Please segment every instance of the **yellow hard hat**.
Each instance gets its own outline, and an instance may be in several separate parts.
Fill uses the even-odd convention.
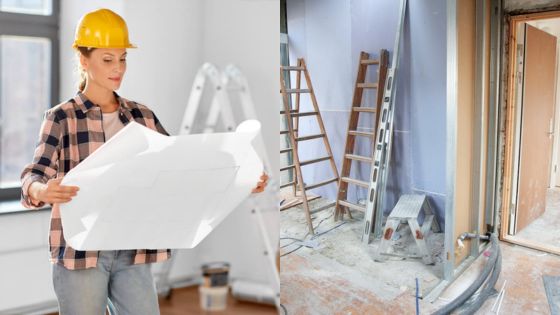
[[[85,14],[80,20],[76,29],[75,36],[75,40],[72,47],[113,48],[135,48],[137,47],[129,42],[128,31],[127,25],[123,18],[114,12],[108,9],[99,9]]]

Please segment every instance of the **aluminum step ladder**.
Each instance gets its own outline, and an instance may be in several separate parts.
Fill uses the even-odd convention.
[[[200,133],[210,133],[222,131],[233,131],[242,120],[249,119],[257,119],[254,105],[246,78],[238,68],[233,65],[227,65],[221,73],[212,63],[204,63],[198,71],[195,77],[179,133],[181,135]],[[278,211],[276,191],[278,187],[274,179],[270,177],[269,184],[263,193],[254,194],[247,198],[244,210],[250,211],[253,225],[258,227],[258,231],[262,238],[262,247],[254,248],[263,254],[268,268],[268,280],[272,285],[275,292],[274,302],[278,310],[280,310],[280,284],[279,275],[276,269],[276,263],[272,240],[269,239],[262,213],[268,208],[273,207],[272,211]],[[162,271],[156,275],[155,279],[158,291],[166,297],[171,296],[171,287],[169,281],[169,277],[174,261],[173,258],[163,263]],[[258,135],[253,142],[256,150],[262,156],[265,171],[270,175],[270,162],[267,156],[262,136]],[[209,109],[205,114],[202,110],[203,93],[205,89],[210,89],[211,99]],[[197,130],[193,128],[196,118],[205,121],[202,130]],[[240,105],[240,111],[236,106],[235,111],[238,115],[234,116],[233,95],[236,95]],[[174,256],[178,250],[172,250]]]
[[[432,230],[434,232],[439,232],[440,228],[433,211],[431,208],[426,195],[410,194],[402,195],[390,214],[385,225],[382,239],[377,251],[377,256],[376,260],[380,261],[384,261],[384,255],[391,255],[412,258],[422,258],[425,264],[433,264],[433,257],[426,241],[428,233]],[[398,228],[402,224],[408,224],[412,233],[412,235],[418,247],[418,255],[403,255],[394,253],[388,254],[389,248],[393,242],[392,238]],[[418,219],[423,218],[423,223],[421,226]]]

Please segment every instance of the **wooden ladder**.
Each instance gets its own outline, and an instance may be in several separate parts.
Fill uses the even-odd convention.
[[[350,209],[365,212],[365,206],[349,202],[347,198],[349,184],[354,185],[368,189],[370,184],[367,181],[351,178],[350,173],[352,161],[363,162],[373,164],[373,156],[377,126],[380,116],[376,114],[380,111],[383,99],[383,94],[378,91],[383,91],[387,74],[388,62],[388,51],[383,49],[379,53],[379,59],[370,59],[369,53],[361,52],[359,61],[357,74],[347,132],[345,148],[343,158],[335,211],[335,220],[343,219],[344,214],[347,210],[350,218],[352,218]],[[361,156],[354,153],[355,141],[356,137],[365,137],[371,139],[372,151],[371,156]],[[362,106],[364,91],[366,89],[373,89],[377,90],[375,107]],[[372,115],[371,122],[371,131],[362,131],[358,130],[359,115],[362,113]],[[377,83],[366,82],[367,68],[372,65],[378,65]]]
[[[280,112],[286,119],[288,130],[281,130],[280,133],[288,135],[290,142],[290,147],[281,149],[280,153],[287,153],[292,155],[293,164],[281,168],[280,171],[295,170],[296,177],[289,183],[281,184],[281,188],[292,186],[294,190],[294,195],[299,197],[297,202],[293,202],[280,210],[300,204],[303,204],[310,233],[314,235],[314,228],[312,223],[311,214],[321,211],[334,206],[336,202],[329,203],[312,210],[309,208],[309,201],[320,197],[318,196],[308,197],[307,191],[326,185],[333,183],[337,184],[339,180],[338,173],[326,132],[324,126],[305,61],[303,58],[299,58],[296,66],[282,66],[280,69],[280,91],[283,97],[284,110]],[[333,173],[333,177],[323,181],[309,185],[305,185],[303,180],[302,167],[313,164],[322,162],[329,161]],[[314,139],[322,139],[327,155],[325,156],[303,161],[300,161],[298,150],[299,143]],[[308,116],[315,117],[320,130],[320,134],[300,135],[299,130],[299,118]],[[314,111],[306,112],[301,112],[299,107],[301,94],[309,94]],[[296,84],[295,88],[288,87],[286,75],[291,71],[297,71],[296,76]],[[306,89],[301,89],[301,74],[303,73],[306,84]],[[295,93],[295,107],[291,105],[291,95]]]

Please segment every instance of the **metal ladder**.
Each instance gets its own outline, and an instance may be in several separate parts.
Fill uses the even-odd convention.
[[[312,223],[311,214],[315,213],[334,206],[336,202],[329,203],[318,208],[311,210],[309,206],[309,201],[307,195],[307,191],[333,183],[338,183],[339,178],[338,173],[326,132],[324,126],[305,61],[303,58],[299,58],[296,66],[284,66],[280,67],[280,85],[283,98],[284,110],[279,113],[285,115],[288,129],[281,131],[281,134],[288,134],[291,147],[282,149],[281,153],[291,152],[293,157],[293,164],[284,167],[279,170],[284,171],[291,169],[295,169],[296,177],[291,183],[282,184],[281,187],[285,187],[293,185],[294,189],[298,189],[300,194],[300,199],[297,204],[303,204],[309,229],[309,233],[314,234],[314,228]],[[313,164],[322,162],[329,161],[331,168],[333,177],[323,181],[309,185],[305,185],[303,180],[302,167]],[[304,161],[300,161],[298,150],[299,142],[313,140],[316,139],[322,139],[327,154],[326,156]],[[320,130],[319,134],[306,135],[304,136],[300,135],[298,129],[300,117],[305,117],[307,116],[315,117]],[[309,94],[314,111],[306,112],[299,111],[299,99],[302,94]],[[286,87],[286,76],[285,72],[289,73],[291,71],[297,71],[296,88]],[[292,108],[290,98],[293,93],[296,97],[296,109]],[[301,89],[301,74],[303,73],[307,89]]]
[[[433,264],[433,257],[429,250],[427,242],[427,236],[430,231],[439,232],[440,228],[433,211],[428,202],[426,195],[408,194],[410,195],[402,195],[389,216],[386,223],[380,245],[377,250],[378,256],[375,260],[382,261],[386,259],[381,255],[391,255],[412,258],[422,258],[425,264]],[[408,224],[410,228],[413,237],[417,245],[419,250],[417,255],[389,254],[387,251],[392,242],[392,237],[401,224]],[[423,217],[423,223],[421,226],[418,219]]]
[[[390,162],[392,141],[394,108],[396,93],[396,72],[398,68],[399,58],[399,48],[401,35],[403,31],[404,21],[406,13],[407,0],[401,0],[400,7],[400,14],[397,34],[396,35],[393,54],[391,62],[391,67],[388,72],[383,95],[383,101],[376,134],[374,159],[371,171],[368,192],[368,197],[366,201],[366,212],[364,218],[364,223],[361,240],[365,244],[369,244],[373,227],[376,238],[381,237],[383,214],[383,203]]]
[[[233,131],[237,125],[232,106],[231,94],[237,93],[242,110],[237,117],[238,123],[246,119],[257,119],[254,105],[246,78],[237,67],[228,64],[221,73],[214,65],[205,62],[198,71],[195,77],[179,133],[183,135],[194,133],[210,133],[222,130],[227,131]],[[272,178],[265,192],[251,195],[247,200],[247,207],[250,212],[254,225],[258,226],[258,232],[262,235],[263,249],[257,249],[263,253],[271,270],[268,274],[270,283],[274,286],[275,294],[275,304],[278,310],[280,309],[280,282],[276,267],[275,257],[271,241],[268,236],[262,214],[264,209],[272,204],[277,212],[276,202],[270,199],[276,199],[274,180]],[[168,279],[174,261],[170,259],[156,281],[166,297],[169,296],[171,288]],[[261,135],[258,135],[254,142],[255,148],[262,157],[265,170],[270,170],[270,163],[266,153]],[[208,82],[211,86],[212,97],[208,113],[201,113],[201,103],[204,89],[207,88]],[[206,118],[202,132],[198,132],[192,128],[197,117]],[[176,253],[177,249],[172,251]]]
[[[365,212],[366,208],[364,206],[352,203],[347,199],[349,183],[360,187],[369,188],[368,182],[350,177],[351,166],[353,161],[369,163],[373,163],[373,146],[371,156],[361,156],[354,153],[355,139],[359,136],[368,138],[373,145],[375,137],[375,132],[379,117],[383,96],[378,90],[379,87],[384,87],[388,64],[388,54],[387,50],[382,49],[379,54],[379,59],[370,59],[370,54],[361,51],[358,63],[358,68],[348,125],[346,141],[341,170],[335,210],[335,220],[343,219],[344,213],[348,213],[349,217],[352,218],[350,209]],[[364,93],[365,89],[376,89],[376,98],[375,107],[362,106]],[[371,122],[371,128],[374,132],[362,131],[358,130],[358,126],[359,118],[361,113],[374,116],[366,120]],[[378,66],[376,83],[366,82],[367,71],[369,66]]]

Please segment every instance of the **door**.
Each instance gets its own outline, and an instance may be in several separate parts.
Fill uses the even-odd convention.
[[[553,122],[555,87],[556,57],[556,37],[525,23],[524,66],[524,72],[521,117],[521,139],[518,181],[518,196],[515,220],[515,234],[521,230],[544,213],[546,204],[546,194],[549,185],[553,138]]]

